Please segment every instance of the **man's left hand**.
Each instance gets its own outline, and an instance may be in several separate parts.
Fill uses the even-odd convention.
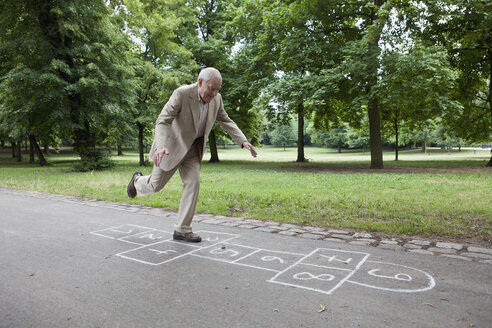
[[[257,157],[257,153],[255,149],[249,142],[245,141],[246,142],[243,142],[242,146],[250,151],[252,156],[256,158]]]

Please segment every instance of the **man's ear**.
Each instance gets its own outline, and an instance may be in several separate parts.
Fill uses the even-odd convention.
[[[203,82],[203,79],[202,78],[198,78],[198,85],[200,88]]]

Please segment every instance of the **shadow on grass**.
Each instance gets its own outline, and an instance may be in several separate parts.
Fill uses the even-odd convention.
[[[337,162],[305,162],[301,163],[295,162],[282,162],[248,161],[224,160],[218,163],[211,163],[204,161],[202,165],[208,169],[219,168],[225,169],[229,166],[238,167],[245,170],[266,170],[305,173],[353,173],[378,174],[391,173],[404,174],[427,173],[471,173],[475,172],[492,173],[492,169],[484,166],[488,161],[478,160],[434,161],[412,161],[384,162],[384,169],[370,169],[370,163],[363,161]]]

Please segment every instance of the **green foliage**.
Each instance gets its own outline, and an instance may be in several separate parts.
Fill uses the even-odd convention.
[[[284,151],[286,147],[295,144],[297,138],[296,137],[295,128],[290,124],[285,124],[277,127],[272,131],[271,136],[271,141],[273,145],[278,146],[284,147]]]
[[[458,88],[456,88],[456,98],[462,105],[461,109],[455,107],[445,110],[443,117],[443,123],[450,127],[459,136],[470,141],[487,141],[492,139],[492,86],[491,81],[492,61],[492,3],[487,0],[477,0],[473,1],[461,0],[433,0],[426,2],[426,6],[421,7],[417,13],[421,20],[425,22],[424,28],[414,27],[415,35],[428,44],[437,44],[443,46],[447,51],[450,64],[458,71]]]
[[[133,95],[129,78],[131,71],[128,67],[126,54],[127,40],[118,30],[112,22],[108,8],[102,0],[80,1],[9,1],[2,2],[2,12],[10,13],[0,19],[1,51],[5,60],[2,66],[3,77],[1,82],[2,92],[0,99],[3,110],[2,118],[18,130],[40,135],[52,140],[57,136],[72,139],[77,149],[81,151],[94,144],[98,134],[103,134],[110,123],[119,122],[124,108],[131,104]]]

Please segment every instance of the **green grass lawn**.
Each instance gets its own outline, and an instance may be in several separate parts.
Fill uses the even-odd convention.
[[[458,239],[473,238],[490,244],[492,238],[492,169],[483,167],[490,157],[489,151],[453,150],[449,155],[447,150],[431,150],[427,155],[415,150],[401,152],[398,163],[394,161],[394,153],[385,153],[385,170],[369,170],[370,154],[355,151],[339,154],[330,149],[310,147],[306,149],[307,163],[295,163],[296,148],[260,148],[258,158],[253,160],[247,151],[234,147],[225,149],[219,149],[220,163],[203,163],[201,175],[202,180],[197,212],[228,215],[338,228],[382,232],[392,235],[400,234],[445,237]],[[139,167],[137,152],[125,152],[125,156],[112,156],[117,163],[113,171],[82,173],[72,172],[74,157],[70,155],[49,155],[49,167],[15,162],[8,153],[0,155],[0,187],[24,189],[140,204],[171,209],[177,209],[181,192],[181,181],[177,173],[160,193],[130,200],[126,194],[126,186],[134,171],[140,170],[149,175],[151,167]]]

